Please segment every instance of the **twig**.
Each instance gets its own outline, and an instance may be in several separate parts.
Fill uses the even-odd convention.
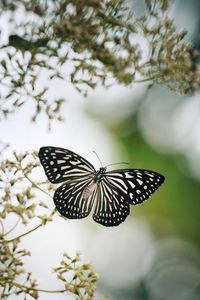
[[[38,288],[28,287],[24,285],[20,284],[16,282],[12,282],[12,284],[16,287],[20,288],[24,291],[30,290],[33,291],[41,292],[52,293],[62,293],[66,292],[66,289],[56,290],[50,290],[42,289]]]
[[[8,240],[5,241],[8,243],[13,242],[15,240],[19,239],[24,236],[25,236],[41,227],[42,226],[45,224],[41,223],[40,224],[28,231],[12,239]]]
[[[2,229],[2,235],[4,235],[4,225],[1,219],[0,218],[0,222]]]
[[[44,222],[41,222],[40,224],[33,228],[14,238],[9,240],[6,240],[7,243],[13,242],[15,240],[19,239],[24,236],[28,235],[29,233],[33,232],[44,225],[45,225]],[[53,216],[55,214],[56,210],[57,209],[53,209],[50,214],[49,216]]]
[[[52,196],[47,192],[41,188],[39,187],[41,186],[39,186],[30,179],[29,177],[24,171],[21,165],[21,169],[24,176],[32,185],[32,186],[36,188],[48,196],[52,198]]]
[[[18,224],[20,220],[19,218],[16,223],[15,223],[13,227],[12,226],[10,230],[9,230],[3,235],[4,237],[14,230]]]

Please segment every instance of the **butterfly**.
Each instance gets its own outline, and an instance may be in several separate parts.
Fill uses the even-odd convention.
[[[53,198],[55,205],[60,214],[69,219],[78,219],[87,217],[93,208],[93,220],[105,226],[117,226],[126,219],[130,212],[130,204],[135,205],[141,203],[149,197],[165,180],[164,176],[156,172],[142,169],[122,169],[107,171],[105,166],[96,171],[92,164],[79,155],[69,150],[60,147],[46,146],[39,149],[39,158],[49,181],[54,184],[63,183],[55,192]]]

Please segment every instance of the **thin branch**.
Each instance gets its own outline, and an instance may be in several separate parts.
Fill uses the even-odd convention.
[[[4,225],[1,219],[0,218],[0,222],[2,229],[2,235],[4,235]]]
[[[10,230],[9,230],[3,235],[4,237],[14,230],[18,224],[20,220],[19,218],[16,223],[15,222],[14,226],[12,226]]]
[[[14,238],[10,240],[6,240],[7,243],[13,242],[15,240],[19,239],[24,236],[28,235],[29,233],[33,232],[44,225],[45,225],[44,222],[41,222],[40,224],[33,228]],[[57,209],[53,209],[50,214],[49,216],[53,216],[55,214],[56,210]]]
[[[45,224],[41,223],[40,224],[28,231],[12,239],[8,240],[5,241],[8,243],[13,242],[15,240],[19,239],[24,236],[25,236],[41,227],[42,226]]]
[[[49,290],[36,288],[30,287],[28,287],[24,285],[14,282],[11,283],[14,285],[14,286],[19,288],[23,290],[23,291],[27,291],[29,290],[39,292],[54,293],[62,293],[66,292],[66,289],[56,290]]]
[[[52,199],[52,198],[51,194],[50,194],[41,188],[39,187],[41,186],[39,186],[30,179],[29,177],[24,171],[21,165],[21,170],[24,176],[32,185],[32,186],[36,188],[48,196]]]

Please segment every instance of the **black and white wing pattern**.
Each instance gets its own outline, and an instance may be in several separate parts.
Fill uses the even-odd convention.
[[[110,171],[105,173],[105,177],[112,186],[118,188],[122,194],[126,195],[127,199],[129,203],[135,205],[141,203],[145,200],[148,199],[151,194],[161,186],[165,179],[162,175],[156,172],[142,169],[121,169],[117,170]]]
[[[40,160],[44,168],[46,175],[50,182],[54,184],[64,182],[70,182],[81,178],[83,179],[90,179],[92,175],[96,172],[95,168],[85,159],[79,155],[69,150],[63,148],[47,146],[40,148],[39,155]]]
[[[53,199],[56,207],[59,212],[64,216],[70,219],[84,218],[90,213],[92,206],[92,202],[91,200],[95,191],[96,185],[93,181],[93,178],[96,171],[92,165],[89,162],[79,155],[69,150],[56,147],[49,146],[40,148],[39,155],[40,160],[44,168],[47,177],[51,183],[57,183],[66,182],[58,188],[55,192]]]
[[[94,221],[101,224],[105,226],[116,226],[123,222],[129,214],[130,212],[130,204],[129,206],[127,195],[124,193],[115,185],[110,184],[108,180],[104,177],[98,186],[96,194],[96,201],[93,216]]]
[[[89,182],[88,180],[77,180],[76,182],[66,183],[65,183],[58,188],[55,192],[53,199],[57,209],[60,213],[60,214],[69,219],[79,219],[88,216],[92,208],[93,203],[94,195],[96,191],[96,184],[93,183],[91,179]]]
[[[121,169],[106,172],[106,168],[101,168],[97,171],[88,161],[79,155],[69,150],[57,147],[48,146],[50,147],[42,147],[39,152],[39,157],[49,181],[54,184],[63,183],[55,192],[53,199],[57,209],[62,215],[70,219],[76,219],[83,218],[89,215],[94,204],[93,220],[105,226],[117,226],[126,219],[130,212],[130,204],[138,204],[149,198],[150,195],[164,182],[165,178],[160,174],[153,171],[138,169]]]

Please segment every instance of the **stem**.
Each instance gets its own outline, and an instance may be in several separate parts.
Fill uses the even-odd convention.
[[[28,235],[29,233],[33,232],[44,225],[45,225],[42,221],[40,224],[33,228],[14,238],[10,240],[6,240],[7,243],[13,242],[14,240],[19,239],[24,236]],[[50,214],[49,216],[53,216],[55,214],[56,210],[57,209],[53,209]]]
[[[47,192],[41,188],[39,187],[41,186],[39,186],[30,179],[29,177],[24,171],[21,165],[21,169],[24,176],[32,185],[32,186],[36,188],[48,196],[52,198],[52,196]]]
[[[59,290],[49,290],[36,288],[30,287],[28,287],[24,285],[14,282],[12,282],[12,286],[13,285],[16,287],[20,288],[24,291],[26,291],[30,290],[39,292],[54,293],[63,293],[67,291],[65,289]]]
[[[51,198],[53,197],[49,194],[49,193],[45,191],[41,188],[36,183],[32,181],[24,170],[22,166],[22,161],[17,160],[19,161],[20,168],[22,172],[22,173],[27,180],[32,184],[32,186],[36,188]]]
[[[40,223],[40,224],[28,231],[10,240],[6,240],[7,243],[13,242],[14,240],[19,239],[24,236],[25,236],[30,233],[36,230],[42,226],[43,226],[43,223]]]
[[[2,235],[4,235],[4,225],[1,219],[0,218],[0,222],[2,229]]]
[[[20,220],[19,218],[16,223],[15,223],[13,227],[11,227],[11,229],[7,231],[4,235],[4,237],[14,230],[18,224]]]
[[[5,296],[6,286],[4,286],[2,294],[4,297],[4,299],[7,299],[9,297],[7,296],[8,297]],[[5,297],[6,297],[7,298],[5,298]]]

